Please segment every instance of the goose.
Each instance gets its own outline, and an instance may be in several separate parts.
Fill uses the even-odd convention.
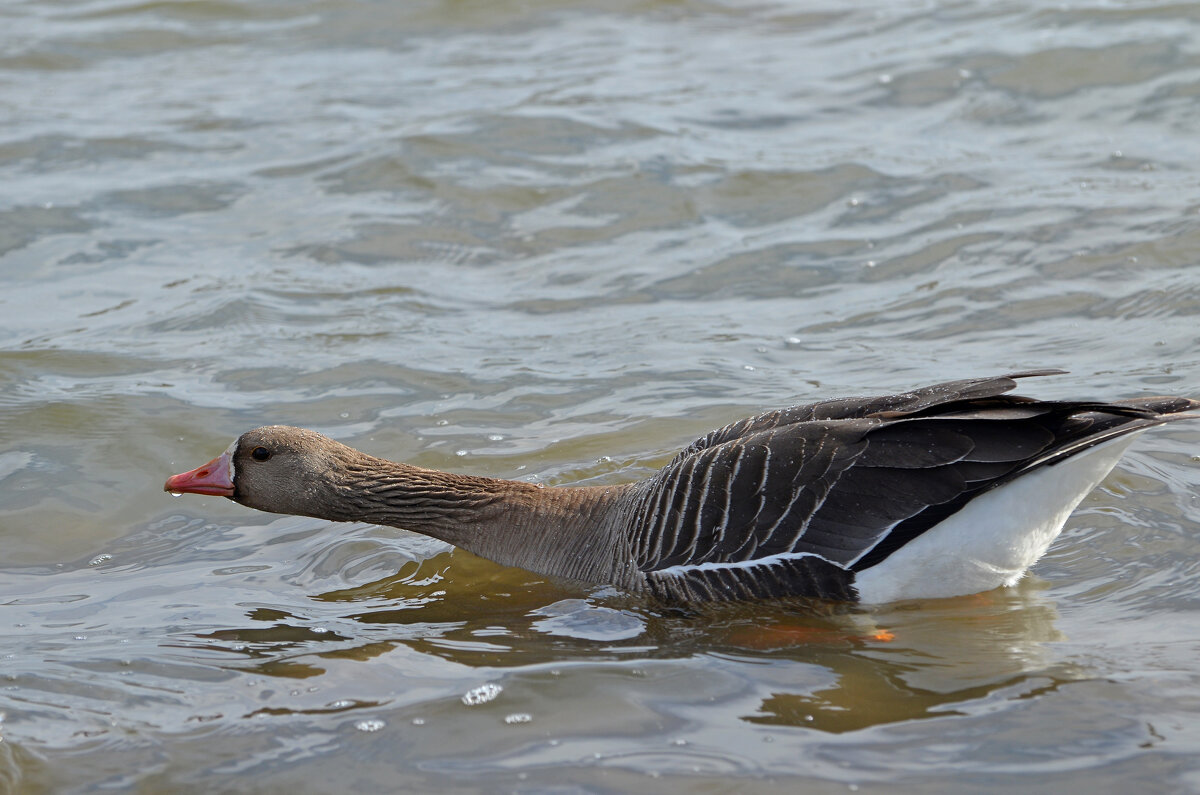
[[[945,382],[897,394],[834,399],[772,411],[729,424],[693,442],[650,478],[621,485],[562,487],[449,473],[375,458],[310,430],[278,425],[248,430],[210,463],[167,479],[168,492],[223,496],[260,511],[397,527],[434,537],[499,563],[554,577],[604,584],[674,602],[796,597],[868,603],[960,596],[1012,585],[1044,554],[1080,501],[1099,484],[1141,432],[1175,420],[1200,418],[1200,401],[1179,397],[1149,397],[1111,402],[1042,400],[1010,394],[1018,379],[1061,374],[1062,370],[1033,370],[998,376]]]

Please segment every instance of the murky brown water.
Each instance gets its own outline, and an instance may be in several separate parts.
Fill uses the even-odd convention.
[[[219,498],[173,499],[159,490],[166,475],[204,462],[244,429],[273,421],[309,426],[377,454],[455,471],[565,483],[625,481],[647,474],[693,437],[747,413],[802,400],[1038,366],[1068,367],[1074,374],[1030,386],[1047,396],[1200,393],[1200,7],[1194,4],[796,3],[621,2],[25,2],[0,6],[0,792],[278,792],[767,792],[1200,791],[1200,427],[1174,426],[1147,436],[1072,520],[1063,538],[1018,588],[969,598],[818,616],[779,603],[671,611],[612,591],[543,581],[399,531],[256,514]]]

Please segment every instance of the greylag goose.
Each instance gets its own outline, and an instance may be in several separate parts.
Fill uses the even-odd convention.
[[[1107,475],[1138,434],[1156,425],[1194,417],[1200,402],[1180,397],[1152,397],[1112,402],[1047,401],[1007,394],[1020,378],[1063,373],[1042,370],[943,383],[899,394],[836,399],[782,409],[741,420],[695,440],[653,477],[624,485],[546,488],[526,482],[459,475],[378,459],[309,430],[275,425],[245,432],[216,460],[166,480],[165,491],[223,496],[262,511],[393,526],[432,536],[502,564],[591,583],[605,583],[679,602],[793,596],[872,603],[964,595],[1013,584],[1043,555],[1079,502]]]

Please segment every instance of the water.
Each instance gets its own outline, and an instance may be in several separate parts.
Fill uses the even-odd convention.
[[[85,0],[5,3],[0,18],[0,792],[640,791],[1155,791],[1200,789],[1198,428],[1180,424],[1145,436],[1018,588],[967,598],[816,616],[779,603],[674,611],[605,589],[543,580],[396,530],[256,514],[222,499],[164,495],[163,478],[216,456],[243,429],[275,421],[312,427],[376,454],[438,468],[557,484],[623,482],[649,473],[695,436],[742,415],[802,400],[1031,367],[1064,366],[1073,374],[1028,386],[1042,396],[1200,393],[1200,136],[1200,12],[1191,4],[863,3],[416,3]]]

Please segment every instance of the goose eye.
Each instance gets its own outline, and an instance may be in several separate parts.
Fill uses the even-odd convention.
[[[262,462],[268,460],[271,456],[271,452],[267,448],[259,446],[255,448],[251,451],[251,457],[256,461]]]

